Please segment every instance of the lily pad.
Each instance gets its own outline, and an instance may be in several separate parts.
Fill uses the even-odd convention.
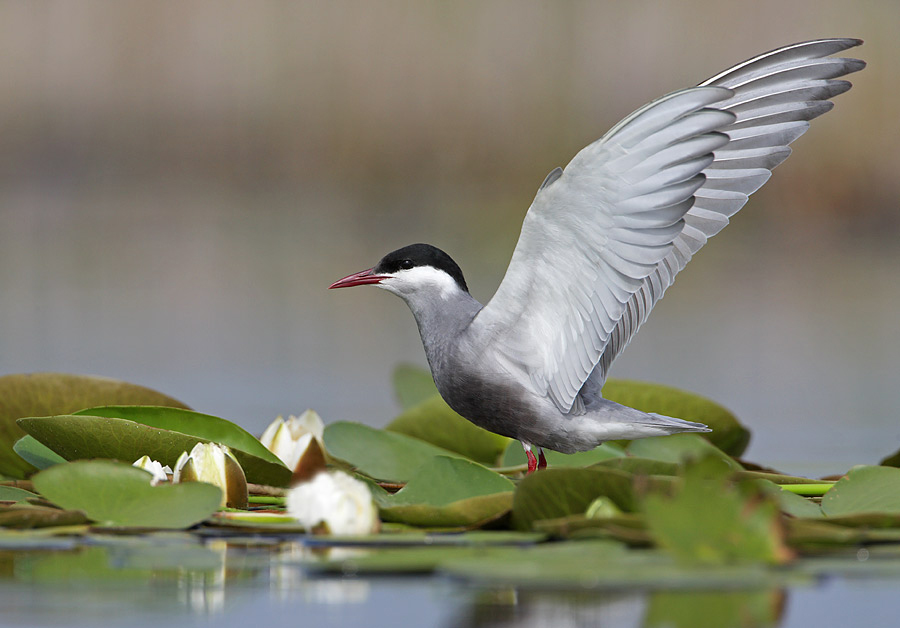
[[[837,547],[847,547],[856,548],[859,544],[880,542],[889,543],[900,543],[900,529],[892,528],[876,528],[845,526],[832,523],[829,518],[811,519],[798,519],[786,520],[788,534],[787,537],[791,545],[800,549],[805,553],[814,553],[823,549],[831,552]]]
[[[783,489],[779,486],[766,480],[758,480],[757,483],[773,497],[776,499],[782,512],[794,517],[811,518],[819,518],[824,516],[821,507],[816,503],[799,495]]]
[[[439,394],[429,371],[411,364],[400,364],[395,369],[392,376],[395,395],[402,409],[408,410]]]
[[[31,436],[26,434],[14,444],[13,450],[23,459],[32,465],[38,470],[42,470],[54,465],[66,462],[65,459],[45,445]]]
[[[822,498],[822,510],[829,516],[849,515],[863,513],[900,513],[900,469],[882,466],[863,466],[852,469],[847,476],[838,481]]]
[[[19,423],[28,433],[67,460],[106,458],[132,462],[145,455],[173,468],[181,452],[190,451],[197,442],[211,442],[207,439],[171,430],[154,427],[126,419],[80,415],[64,415],[60,416],[20,419]],[[231,449],[240,463],[249,482],[279,486],[287,486],[292,472],[280,462],[271,462],[236,448]]]
[[[8,486],[0,486],[0,501],[9,501],[20,502],[32,498],[38,498],[39,496],[26,490],[20,488]]]
[[[549,467],[584,467],[608,460],[625,456],[625,450],[615,443],[605,443],[591,450],[569,454],[564,454],[551,450],[545,449],[544,453]],[[523,465],[527,464],[527,459],[522,445],[517,441],[511,440],[504,453],[501,466],[508,467]]]
[[[304,568],[311,572],[337,573],[343,576],[350,574],[363,574],[367,575],[380,574],[428,574],[433,572],[443,563],[457,558],[482,556],[486,548],[462,546],[441,546],[439,547],[416,547],[383,549],[374,553],[323,561],[311,561],[304,563]]]
[[[58,373],[11,374],[0,378],[0,475],[22,478],[35,472],[36,468],[27,463],[13,451],[13,444],[26,434],[16,423],[17,418],[68,414],[87,407],[103,404],[148,404],[186,408],[184,404],[168,396],[148,388],[109,378]]]
[[[605,398],[640,410],[703,423],[709,426],[713,431],[702,436],[730,456],[739,456],[744,452],[750,440],[750,433],[729,410],[705,397],[671,387],[653,383],[628,380],[611,379],[606,382],[602,392]]]
[[[271,452],[254,436],[233,422],[221,418],[184,409],[156,406],[123,406],[119,405],[88,408],[74,413],[76,415],[84,415],[131,420],[148,426],[198,437],[204,440],[226,445],[235,450],[241,451],[275,464],[283,464],[277,456]]]
[[[730,468],[736,470],[743,469],[739,463],[698,434],[683,433],[672,435],[634,440],[629,443],[626,451],[632,456],[679,464],[692,459],[699,459],[709,456],[714,456],[720,459]]]
[[[507,446],[511,442],[509,438],[485,430],[475,425],[452,410],[440,396],[436,394],[424,401],[408,409],[386,426],[386,430],[407,435],[460,454],[472,460],[488,465],[496,465]]]
[[[784,532],[778,506],[751,482],[736,483],[729,479],[732,471],[720,457],[711,456],[687,465],[682,486],[672,498],[650,493],[644,498],[643,508],[647,525],[657,542],[678,560],[689,564],[722,565],[741,562],[780,564],[793,557],[784,542]],[[698,520],[698,513],[702,513],[702,520]]]
[[[532,530],[536,521],[584,513],[589,505],[599,496],[609,497],[622,511],[633,512],[637,506],[632,482],[633,476],[625,472],[601,467],[586,468],[550,468],[529,475],[518,484],[514,497],[512,516],[512,527],[519,530]]]
[[[644,547],[653,545],[653,540],[646,528],[643,517],[638,514],[619,514],[612,516],[600,518],[591,518],[583,514],[578,514],[556,519],[548,519],[535,522],[535,528],[556,538],[574,539],[597,538],[604,538],[616,540],[631,545]]]
[[[510,480],[474,462],[458,458],[437,456],[424,463],[405,487],[393,495],[385,494],[376,494],[381,517],[385,521],[432,527],[468,527],[495,519],[511,508],[514,485]]]
[[[599,462],[598,466],[615,469],[638,475],[675,476],[678,474],[681,468],[679,464],[672,462],[647,458],[628,456],[623,457],[613,458]]]
[[[532,548],[514,549],[494,548],[475,557],[455,557],[438,563],[437,571],[468,579],[476,583],[486,583],[535,588],[560,587],[576,587],[583,590],[618,590],[638,588],[691,589],[756,588],[773,586],[773,575],[761,567],[751,566],[718,566],[688,567],[677,564],[669,557],[658,551],[629,552],[619,543],[607,539],[558,543],[547,543]]]
[[[418,468],[435,456],[461,457],[459,455],[418,439],[406,435],[370,427],[362,424],[350,422],[337,422],[327,425],[324,434],[325,445],[329,454],[350,464],[364,474],[377,480],[389,482],[405,483],[413,477]]]
[[[384,532],[391,526],[396,525],[388,523],[379,534],[359,536],[344,536],[312,535],[302,538],[303,544],[310,547],[340,547],[347,546],[373,548],[410,547],[466,546],[527,546],[542,542],[547,538],[545,534],[502,530],[438,531],[411,528],[401,531]]]
[[[83,512],[76,510],[64,510],[57,508],[20,503],[12,506],[0,508],[0,528],[24,529],[79,525],[87,523],[88,519]]]
[[[107,526],[177,529],[187,528],[205,519],[219,508],[222,491],[213,485],[199,482],[170,485],[151,486],[149,473],[128,464],[104,460],[85,460],[52,467],[36,474],[33,478],[34,486],[44,497],[65,509],[81,510],[92,520]]]

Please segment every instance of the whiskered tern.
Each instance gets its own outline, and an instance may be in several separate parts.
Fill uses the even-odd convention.
[[[606,441],[710,430],[702,424],[644,412],[603,399],[600,392],[612,363],[627,345],[676,276],[700,248],[725,225],[791,152],[789,145],[808,129],[809,121],[833,108],[830,99],[852,87],[842,77],[866,66],[861,60],[830,56],[863,43],[856,39],[824,39],[786,46],[745,61],[693,87],[668,94],[634,111],[598,140],[581,150],[564,169],[556,167],[545,179],[525,217],[509,267],[494,297],[484,307],[470,295],[460,267],[444,252],[428,244],[414,244],[389,253],[373,267],[338,280],[330,288],[373,284],[405,299],[415,318],[436,386],[450,408],[480,427],[521,441],[528,457],[528,473],[546,466],[543,448],[569,453],[591,449]]]

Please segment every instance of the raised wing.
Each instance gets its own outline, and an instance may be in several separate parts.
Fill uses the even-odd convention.
[[[561,173],[551,173],[539,191],[527,214],[509,268],[496,294],[474,320],[474,333],[485,334],[499,359],[507,358],[511,369],[524,367],[536,392],[548,394],[562,411],[571,410],[582,386],[598,362],[610,335],[625,312],[626,304],[671,250],[684,225],[683,218],[692,205],[694,193],[706,182],[701,172],[713,162],[713,151],[727,144],[729,137],[714,131],[733,123],[735,115],[708,107],[732,97],[732,91],[719,87],[697,87],[668,95],[634,112],[598,141],[581,150]]]
[[[735,114],[735,121],[720,130],[731,138],[726,146],[715,152],[715,159],[704,172],[707,181],[695,193],[694,205],[686,215],[684,229],[674,242],[673,249],[658,265],[628,302],[624,314],[613,331],[599,363],[585,386],[598,395],[606,378],[609,366],[629,342],[679,272],[706,242],[728,224],[730,217],[743,207],[749,196],[767,181],[773,169],[791,154],[789,145],[808,129],[810,120],[830,110],[834,105],[829,99],[850,89],[851,83],[837,78],[864,69],[865,62],[855,59],[828,56],[862,44],[859,39],[825,39],[790,45],[758,56],[704,81],[701,85],[727,87],[735,92],[732,97],[714,106]]]
[[[628,116],[601,139],[582,150],[562,172],[554,171],[544,182],[526,216],[509,268],[496,294],[475,319],[472,331],[513,371],[523,367],[536,393],[548,395],[563,412],[579,412],[583,407],[583,393],[598,394],[610,364],[628,342],[680,270],[705,241],[724,227],[728,220],[768,178],[771,169],[790,154],[787,145],[808,129],[808,121],[831,108],[827,99],[850,88],[849,83],[833,79],[864,67],[859,60],[822,58],[861,43],[857,40],[821,40],[779,49],[743,63],[696,87],[665,96]]]

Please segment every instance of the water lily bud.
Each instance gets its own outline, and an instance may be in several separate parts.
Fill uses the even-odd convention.
[[[295,518],[310,531],[323,532],[335,535],[362,535],[376,533],[380,527],[377,509],[366,484],[341,471],[319,472],[312,480],[299,484],[289,491],[286,499],[288,513]]]
[[[168,482],[168,474],[172,474],[172,470],[168,465],[164,466],[158,461],[152,459],[146,454],[132,464],[133,466],[138,467],[152,474],[151,485],[155,486],[161,482]]]
[[[248,508],[248,488],[244,473],[240,465],[228,447],[214,443],[206,443],[198,442],[189,453],[183,452],[176,463],[173,479],[173,483],[196,481],[209,483],[219,487],[223,493],[222,506],[237,508]]]
[[[326,467],[323,443],[324,423],[317,413],[307,409],[300,417],[290,416],[286,422],[280,415],[266,429],[259,441],[263,444],[293,471],[292,483],[307,480]]]

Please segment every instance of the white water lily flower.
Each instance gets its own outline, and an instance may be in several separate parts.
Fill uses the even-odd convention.
[[[152,459],[146,454],[132,464],[139,469],[140,468],[152,474],[151,485],[155,486],[162,482],[168,481],[168,474],[172,474],[172,470],[168,465],[164,466],[158,461]]]
[[[309,409],[298,417],[292,415],[285,421],[280,415],[266,428],[259,441],[273,453],[290,469],[295,472],[295,480],[307,479],[323,468],[325,464],[323,441],[324,423],[318,414]]]
[[[189,453],[183,452],[176,463],[173,479],[173,483],[196,481],[209,483],[219,487],[223,491],[222,505],[235,508],[248,508],[248,487],[243,470],[228,446],[218,444],[198,442]]]
[[[365,535],[377,532],[380,526],[377,509],[367,485],[342,471],[319,472],[313,479],[296,486],[289,491],[286,500],[288,512],[310,531],[322,529],[333,535]]]

